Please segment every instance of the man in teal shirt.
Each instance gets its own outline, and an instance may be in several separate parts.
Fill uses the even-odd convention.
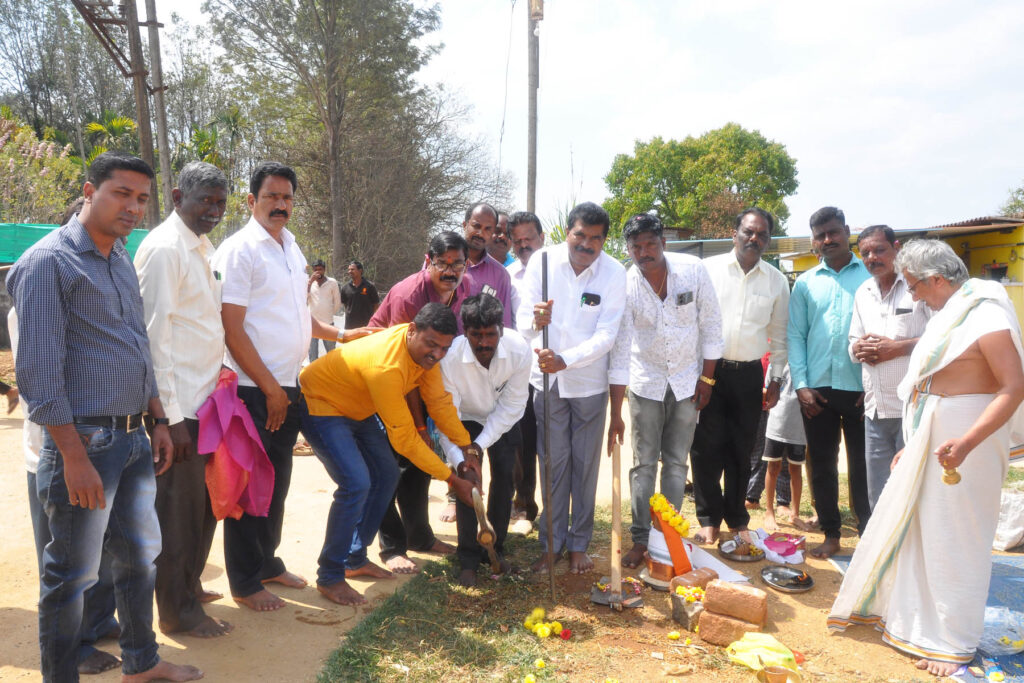
[[[858,531],[862,534],[870,515],[864,451],[863,410],[863,391],[860,368],[851,361],[847,349],[855,293],[860,284],[871,277],[862,262],[850,250],[850,231],[842,211],[834,207],[823,207],[810,217],[813,245],[822,262],[799,277],[791,294],[787,334],[791,377],[801,405],[811,467],[810,479],[818,519],[825,536],[825,542],[811,551],[814,557],[827,558],[839,551],[841,519],[838,507],[838,453],[841,431],[845,438],[851,498],[858,521]]]

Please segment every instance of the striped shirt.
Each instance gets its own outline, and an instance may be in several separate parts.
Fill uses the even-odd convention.
[[[145,325],[138,279],[132,261],[120,240],[115,241],[108,258],[103,256],[76,215],[69,223],[45,236],[18,259],[7,277],[7,288],[15,302],[19,325],[16,372],[19,390],[27,405],[29,420],[44,425],[70,424],[74,417],[131,415],[144,411],[150,399],[158,395]]]

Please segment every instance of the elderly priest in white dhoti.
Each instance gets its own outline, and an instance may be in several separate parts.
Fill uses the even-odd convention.
[[[896,260],[913,296],[936,311],[911,356],[910,369],[898,389],[904,404],[905,448],[900,454],[852,560],[828,620],[829,627],[842,630],[851,624],[871,624],[883,632],[883,641],[918,658],[917,667],[946,677],[973,658],[983,631],[983,618],[991,571],[991,549],[999,514],[1001,485],[1006,474],[1011,444],[1022,443],[1020,403],[1024,397],[1024,355],[1016,313],[1001,283],[968,278],[966,267],[947,244],[933,240],[915,240],[906,244]]]

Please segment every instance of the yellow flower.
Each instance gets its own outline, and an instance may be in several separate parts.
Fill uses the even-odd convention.
[[[682,586],[677,586],[675,590],[676,594],[682,597],[685,593],[684,587]]]
[[[541,669],[545,668],[546,664],[544,660],[540,658],[539,658],[535,660],[534,664],[535,668],[540,669]]]
[[[668,522],[671,518],[672,513],[668,510],[663,510],[660,514],[662,520],[666,522]]]
[[[546,613],[544,609],[540,607],[537,607],[532,610],[531,617],[534,622],[541,621],[545,618]]]
[[[691,641],[692,642],[690,638],[686,638],[684,644],[688,646],[689,645],[691,645]]]
[[[536,683],[536,678],[532,673],[526,675],[523,680],[523,683]]]
[[[535,632],[538,637],[543,638],[548,638],[551,634],[551,628],[546,625],[541,625],[537,627]]]
[[[524,620],[523,625],[527,630],[532,631],[535,626],[533,619],[528,617]]]
[[[552,633],[556,635],[560,635],[563,628],[560,622],[556,621],[551,624]]]
[[[668,639],[673,640],[679,640],[681,636],[680,632],[678,631],[672,631],[667,634]]]

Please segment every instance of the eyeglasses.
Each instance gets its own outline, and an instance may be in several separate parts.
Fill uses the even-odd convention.
[[[460,273],[466,269],[466,262],[464,261],[444,262],[439,260],[433,260],[431,263],[434,268],[442,272],[449,270],[455,273]]]
[[[918,280],[912,284],[909,283],[909,279],[906,279],[908,286],[908,292],[912,294],[915,292],[916,287],[926,280],[928,278],[923,278]]]

